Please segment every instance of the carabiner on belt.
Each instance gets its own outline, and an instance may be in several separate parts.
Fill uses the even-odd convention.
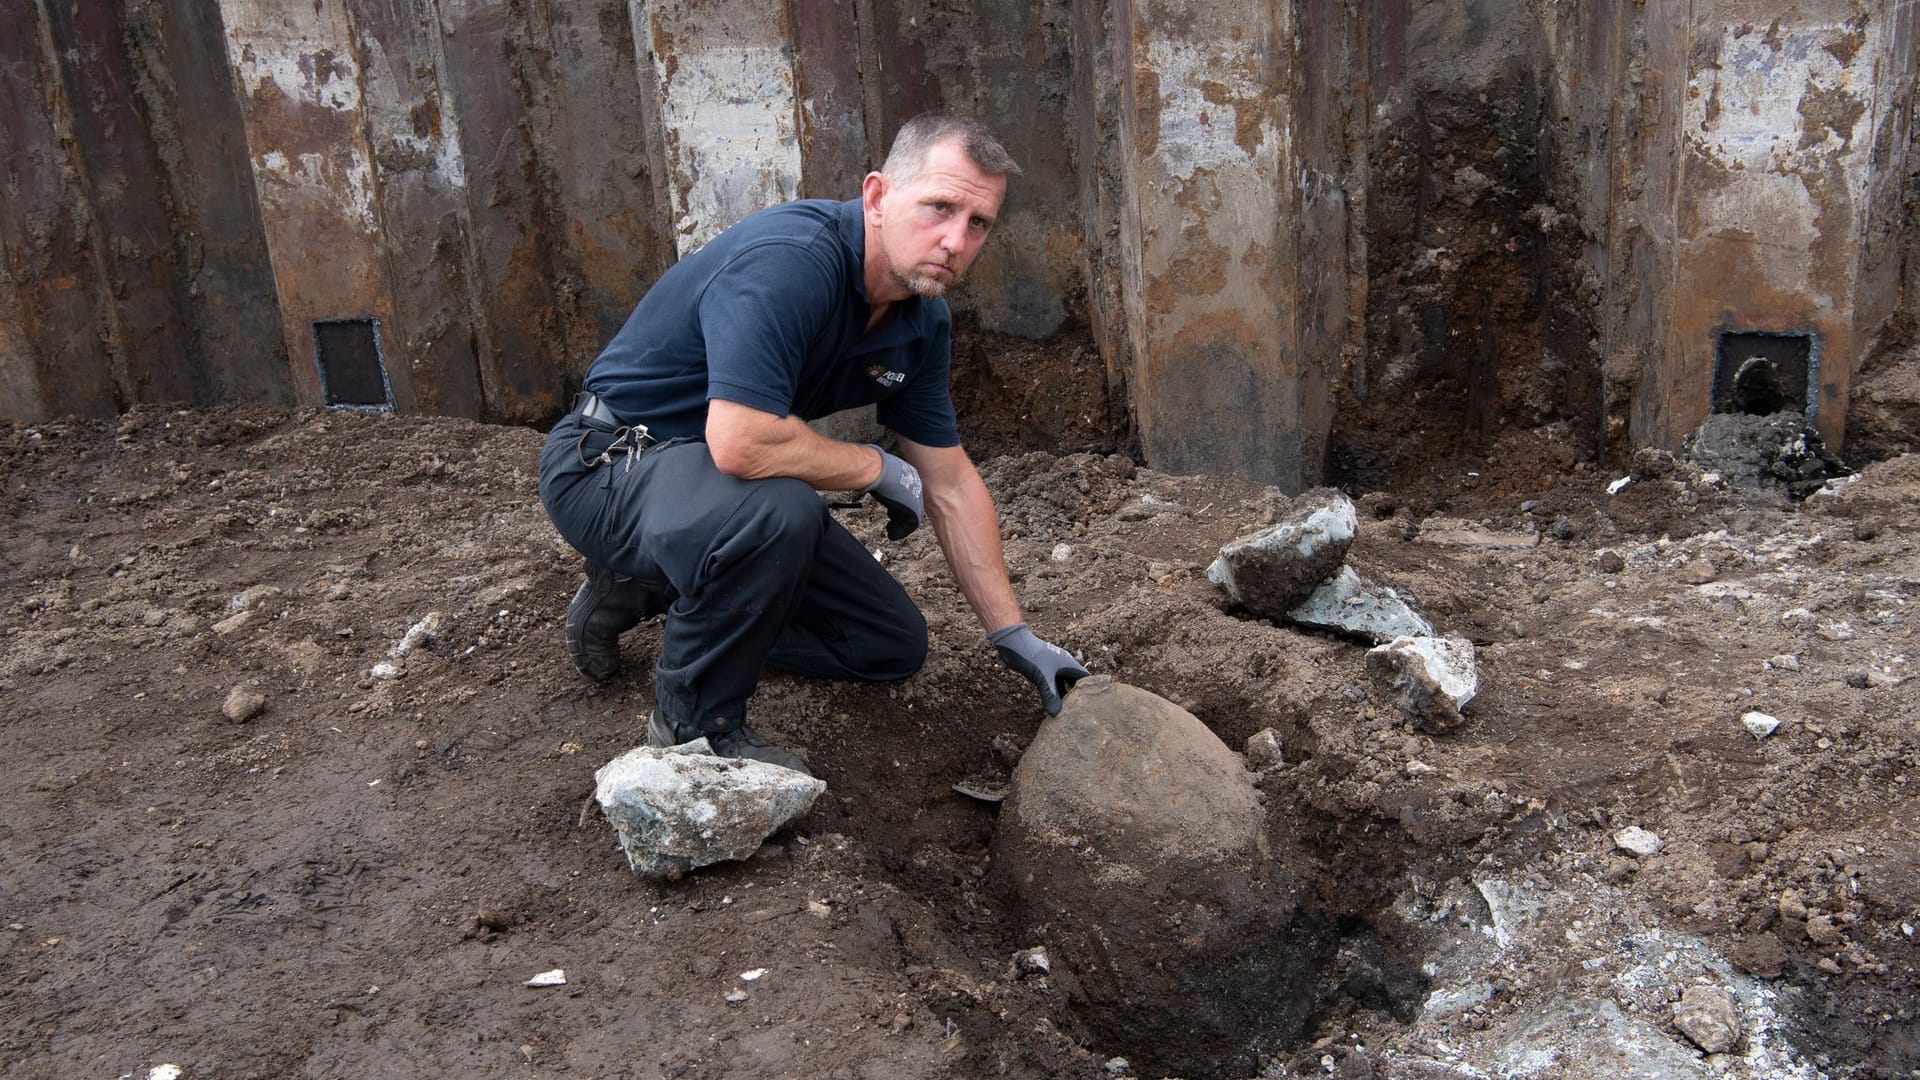
[[[612,454],[623,450],[626,454],[625,470],[630,471],[634,462],[645,450],[656,442],[645,425],[623,425],[613,433],[614,437],[596,457],[589,459],[585,452],[584,445],[592,430],[583,431],[576,445],[576,454],[584,467],[593,468],[613,461]]]

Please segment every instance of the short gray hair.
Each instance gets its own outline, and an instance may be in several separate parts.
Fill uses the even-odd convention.
[[[939,112],[928,112],[910,119],[897,134],[881,170],[896,184],[904,184],[916,179],[925,166],[929,153],[936,146],[958,138],[965,154],[981,172],[996,176],[1018,176],[1022,171],[997,137],[983,124],[970,118]]]

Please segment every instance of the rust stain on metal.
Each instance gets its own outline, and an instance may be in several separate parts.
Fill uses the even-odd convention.
[[[1796,106],[1801,122],[1798,147],[1804,149],[1826,141],[1829,134],[1840,141],[1842,150],[1851,149],[1855,127],[1867,111],[1867,103],[1840,87],[1815,85],[1806,86]]]
[[[1148,276],[1144,300],[1145,308],[1154,315],[1170,316],[1206,297],[1220,293],[1229,286],[1228,269],[1232,259],[1228,250],[1221,246],[1197,243],[1183,246],[1180,253],[1161,270]]]

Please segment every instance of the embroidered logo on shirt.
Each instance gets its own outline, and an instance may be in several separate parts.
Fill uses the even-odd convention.
[[[871,379],[883,387],[891,389],[902,385],[906,377],[905,373],[891,370],[884,366],[875,364],[869,367],[866,372]]]

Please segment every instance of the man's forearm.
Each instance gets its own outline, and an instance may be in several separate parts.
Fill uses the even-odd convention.
[[[849,491],[865,489],[880,475],[881,457],[872,447],[834,440],[819,434],[797,416],[779,416],[719,399],[710,402],[706,435],[709,448],[720,471],[746,480],[780,476],[797,478],[823,490]]]
[[[1009,578],[994,503],[976,472],[948,490],[928,491],[927,512],[959,588],[985,629],[991,631],[1022,621],[1022,615]]]

